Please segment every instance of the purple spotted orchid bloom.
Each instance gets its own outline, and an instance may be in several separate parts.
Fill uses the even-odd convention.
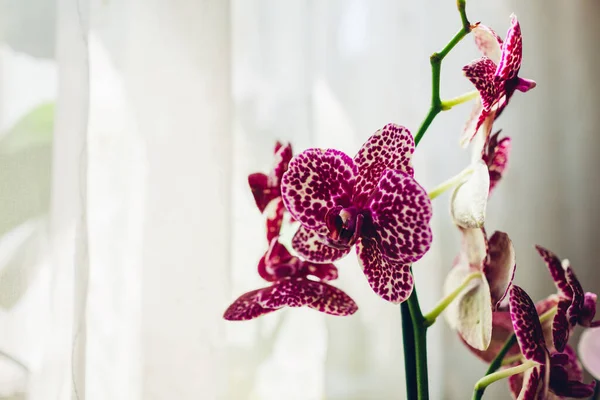
[[[272,283],[270,286],[245,293],[233,302],[224,313],[224,318],[228,320],[249,320],[285,307],[297,307],[306,306],[331,315],[344,316],[350,315],[357,311],[358,307],[354,301],[343,291],[332,286],[326,282],[337,279],[338,273],[337,268],[332,264],[314,264],[300,259],[291,255],[285,247],[275,237],[271,242],[269,249],[259,262],[258,271],[262,278]]]
[[[590,396],[594,393],[595,382],[588,384],[583,383],[583,371],[572,348],[566,346],[563,352],[556,351],[552,352],[547,348],[541,324],[533,302],[524,290],[515,285],[511,288],[510,299],[510,313],[513,326],[521,352],[525,360],[533,362],[533,366],[523,373],[511,376],[509,380],[509,385],[514,398],[528,400],[561,399],[566,397],[579,398],[585,398]]]
[[[284,173],[287,169],[293,154],[291,144],[282,144],[277,141],[274,150],[275,160],[275,164],[272,170],[268,175],[263,173],[254,173],[248,176],[248,182],[257,206],[261,213],[265,213],[267,217],[266,225],[267,239],[269,242],[274,238],[279,235],[285,209],[281,197],[281,180]]]
[[[514,13],[511,17],[511,26],[508,31],[504,42],[493,30],[486,26],[480,24],[472,30],[476,44],[484,56],[474,61],[463,68],[465,75],[474,85],[480,94],[480,100],[477,104],[465,128],[460,142],[464,145],[468,144],[484,124],[484,137],[489,136],[494,119],[498,117],[516,90],[526,92],[536,86],[535,82],[518,76],[522,60],[522,37],[519,23]]]
[[[291,161],[282,181],[282,196],[287,209],[301,225],[292,242],[294,249],[303,257],[312,262],[332,262],[346,255],[354,244],[365,275],[372,289],[385,300],[396,303],[402,302],[410,296],[413,286],[413,278],[410,271],[410,265],[421,258],[429,249],[433,237],[429,224],[433,212],[427,192],[414,180],[411,159],[415,143],[407,128],[393,124],[388,124],[369,138],[353,159],[339,150],[311,148],[298,155]]]
[[[600,320],[593,321],[596,311],[596,305],[597,295],[593,293],[584,293],[583,289],[574,272],[568,260],[561,261],[554,253],[540,246],[536,246],[537,251],[544,260],[548,268],[558,290],[558,297],[557,312],[554,318],[553,325],[553,339],[557,350],[561,351],[566,345],[572,330],[577,324],[586,327],[595,327],[600,326]]]
[[[472,281],[469,287],[446,308],[446,318],[451,327],[457,330],[463,341],[478,351],[486,351],[492,342],[494,322],[501,324],[507,321],[495,318],[493,312],[499,309],[511,286],[516,267],[514,246],[506,233],[497,231],[488,240],[483,228],[479,229],[461,229],[463,237],[461,251],[454,261],[454,265],[447,277],[444,287],[444,292],[448,294],[453,291],[473,273],[482,273],[479,278]]]

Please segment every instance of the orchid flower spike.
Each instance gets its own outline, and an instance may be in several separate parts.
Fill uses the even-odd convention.
[[[279,234],[283,220],[284,211],[285,211],[281,195],[281,180],[284,173],[287,169],[292,156],[292,148],[290,143],[283,145],[277,141],[274,150],[275,160],[274,167],[268,175],[261,173],[254,173],[248,176],[248,182],[257,206],[261,213],[265,213],[267,217],[266,225],[267,241],[269,242]]]
[[[503,110],[516,90],[526,92],[536,86],[535,82],[518,76],[522,61],[522,37],[519,23],[514,13],[511,17],[511,25],[508,31],[504,42],[493,30],[486,26],[480,24],[472,30],[476,44],[484,56],[463,68],[464,74],[474,85],[480,94],[480,100],[476,105],[461,138],[461,144],[465,147],[482,128],[483,135],[486,139],[490,134],[493,122]]]
[[[411,134],[405,127],[389,124],[369,138],[354,158],[334,149],[309,149],[292,159],[282,181],[282,195],[286,208],[301,225],[292,242],[294,249],[307,260],[321,263],[334,261],[348,254],[354,244],[365,275],[372,289],[384,299],[394,303],[404,302],[410,295],[413,287],[413,278],[410,271],[410,265],[421,258],[429,249],[432,239],[432,233],[429,225],[432,213],[431,203],[426,191],[414,180],[411,159],[414,149],[414,142]]]
[[[228,320],[249,320],[285,307],[297,307],[306,306],[331,315],[344,316],[350,315],[357,311],[358,307],[354,301],[344,292],[326,283],[337,278],[338,274],[337,268],[332,264],[315,264],[304,261],[297,257],[292,256],[285,247],[275,237],[271,242],[268,250],[258,263],[258,271],[262,278],[271,283],[270,286],[248,292],[236,299],[227,309],[224,314],[224,318]]]

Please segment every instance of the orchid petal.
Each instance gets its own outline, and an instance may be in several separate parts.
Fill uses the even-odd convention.
[[[322,234],[326,234],[325,217],[328,211],[338,205],[346,207],[350,205],[357,169],[352,159],[342,152],[332,149],[325,150],[313,148],[305,151],[292,159],[286,172],[283,176],[281,189],[284,202],[287,209],[295,219],[308,229],[317,230]]]
[[[556,351],[553,334],[553,322],[554,318],[547,318],[542,322],[541,320],[542,329],[547,349],[551,352]],[[558,306],[560,299],[559,295],[553,294],[540,301],[536,302],[536,311],[539,316],[541,316],[545,313]]]
[[[398,304],[408,299],[413,289],[413,278],[410,269],[410,264],[405,264],[391,261],[385,257],[380,249],[378,244],[375,240],[366,238],[361,238],[356,245],[357,254],[364,273],[373,291],[385,300]]]
[[[479,23],[472,31],[477,46],[484,56],[488,57],[496,64],[500,62],[501,56],[502,39],[490,28]]]
[[[320,283],[322,290],[322,295],[313,303],[309,305],[309,307],[331,315],[342,316],[346,316],[354,314],[358,308],[357,304],[344,292],[341,290],[325,283]]]
[[[544,367],[543,365],[539,365],[528,370],[524,372],[523,379],[522,388],[516,400],[535,400],[546,399],[546,397],[542,395],[544,386],[543,371]]]
[[[529,79],[521,78],[519,76],[517,84],[516,89],[522,92],[526,92],[536,87],[537,85],[535,81]]]
[[[273,239],[279,236],[284,216],[285,208],[281,197],[277,197],[268,204],[264,210],[266,217],[266,235],[269,242]]]
[[[373,223],[376,230],[378,243],[385,257],[392,261],[403,263],[409,263],[417,261],[429,250],[432,239],[432,233],[429,223],[432,216],[432,205],[427,193],[411,176],[396,170],[386,170],[382,175],[377,186],[370,199],[368,206],[372,214]]]
[[[571,327],[568,321],[568,311],[570,304],[570,300],[566,299],[563,299],[558,302],[557,311],[553,319],[552,326],[552,334],[554,345],[557,351],[562,352],[567,344],[570,334]]]
[[[374,133],[363,145],[356,156],[354,157],[354,161],[358,169],[353,202],[355,206],[363,207],[374,190],[381,176],[386,169],[398,170],[403,172],[408,175],[413,176],[414,172],[411,164],[411,158],[414,151],[414,143],[413,138],[409,130],[402,126],[394,124],[388,124],[383,128]]]
[[[464,262],[468,263],[472,267],[481,270],[488,253],[488,241],[484,229],[482,228],[467,229],[458,227],[462,234],[461,253],[460,257],[464,258]]]
[[[513,334],[513,329],[509,311],[507,312],[503,311],[493,312],[492,323],[492,334],[490,344],[487,349],[483,351],[475,349],[467,344],[468,348],[478,357],[485,362],[489,363],[493,361],[504,346],[506,342]],[[520,354],[520,348],[516,343],[506,354],[506,358]]]
[[[567,280],[566,276],[565,271],[562,266],[561,260],[552,252],[536,244],[536,248],[541,257],[543,258],[548,268],[558,290],[561,295],[571,300],[573,294],[572,290]]]
[[[322,281],[329,281],[334,280],[338,278],[338,270],[335,265],[330,263],[326,264],[316,264],[304,262],[306,275],[310,275],[315,277]]]
[[[508,160],[511,149],[511,141],[510,137],[506,137],[497,142],[494,139],[494,144],[490,145],[487,162],[490,178],[490,193],[501,179],[508,165]]]
[[[596,312],[596,307],[597,295],[593,293],[587,292],[585,294],[584,304],[580,319],[580,324],[587,327],[591,326],[595,322],[592,322],[595,316]]]
[[[265,308],[280,308],[284,306],[293,307],[299,307],[309,305],[318,300],[323,294],[323,288],[319,282],[312,281],[305,278],[304,277],[284,279],[277,281],[270,287],[263,289],[260,299],[260,304]]]
[[[579,341],[578,350],[581,361],[589,373],[597,379],[600,380],[600,328],[594,328],[590,329],[586,329],[582,334]]]
[[[483,226],[485,219],[485,215],[489,190],[489,174],[486,164],[480,159],[474,166],[474,172],[467,180],[456,188],[451,199],[451,213],[455,223],[459,226],[465,228],[479,228]]]
[[[502,55],[496,74],[499,80],[506,81],[517,77],[519,71],[521,66],[522,56],[522,39],[520,25],[514,13],[511,17],[511,26],[508,31],[502,47]]]
[[[234,301],[227,309],[224,313],[223,318],[227,320],[249,320],[276,310],[276,308],[265,308],[259,302],[263,289],[259,289],[244,294]]]
[[[262,213],[269,203],[275,198],[279,196],[279,189],[273,189],[268,186],[268,179],[267,175],[260,173],[255,173],[248,176],[248,182],[254,198],[256,204],[261,213]]]
[[[518,286],[513,285],[510,292],[510,312],[514,330],[522,353],[527,360],[533,361],[541,364],[545,364],[547,355],[542,329],[534,304],[525,291]]]
[[[292,240],[292,246],[294,250],[306,260],[315,263],[323,263],[332,262],[340,259],[350,252],[350,248],[342,250],[328,246],[325,242],[325,238],[321,236],[316,232],[300,226]]]
[[[489,111],[498,99],[498,95],[494,78],[497,66],[492,60],[486,57],[483,57],[463,67],[463,73],[471,82],[479,92],[482,104],[484,110]]]
[[[570,326],[574,327],[578,322],[584,307],[585,295],[584,291],[573,270],[570,265],[568,260],[564,260],[562,264],[566,276],[567,282],[571,288],[573,294],[571,303],[568,310],[568,317]]]
[[[469,275],[479,271],[477,267],[473,267],[469,262],[465,254],[461,252],[461,253],[456,259],[452,268],[446,277],[443,288],[443,293],[444,297],[448,296],[451,293],[463,283]],[[467,291],[472,289],[479,284],[479,280],[474,279],[469,284],[446,308],[444,312],[444,316],[448,324],[453,330],[457,330],[458,328],[460,313],[459,307],[460,301]]]
[[[492,332],[492,306],[489,286],[487,280],[481,279],[475,287],[468,291],[460,298],[458,308],[459,312],[457,329],[461,336],[469,345],[478,350],[486,350],[489,346],[491,342]]]
[[[483,107],[481,102],[481,98],[478,97],[474,102],[474,105],[465,125],[459,141],[462,148],[467,147],[467,146],[475,136],[477,134],[477,130],[478,122],[480,118],[483,111]],[[477,158],[479,158],[481,154],[477,154]]]
[[[276,146],[275,157],[275,164],[273,169],[269,177],[269,185],[273,187],[277,187],[280,185],[283,175],[287,169],[289,163],[293,156],[291,144],[287,143],[289,144],[284,145]]]
[[[490,286],[492,301],[494,309],[497,309],[507,294],[515,274],[516,266],[516,261],[514,248],[512,242],[506,233],[502,232],[495,232],[489,240],[488,258],[485,263],[483,270]]]
[[[550,389],[556,396],[575,398],[588,398],[594,393],[595,381],[588,385],[581,382],[583,378],[583,372],[574,352],[570,347],[566,347],[565,353],[557,353],[552,355],[550,375]]]
[[[521,392],[523,385],[523,375],[525,374],[515,374],[517,375],[513,375],[508,378],[509,389],[514,399],[517,399]]]

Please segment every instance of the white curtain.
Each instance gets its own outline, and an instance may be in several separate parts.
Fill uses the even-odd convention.
[[[269,169],[274,140],[290,140],[296,153],[310,146],[335,147],[352,155],[369,135],[390,121],[416,130],[427,109],[430,92],[429,54],[442,48],[460,26],[454,1],[178,0],[1,0],[0,9],[0,303],[0,399],[226,399],[403,399],[405,391],[399,309],[372,294],[352,255],[339,262],[339,285],[357,301],[360,311],[348,318],[335,318],[304,309],[284,310],[243,324],[222,321],[222,312],[238,295],[263,285],[255,265],[265,249],[262,221],[246,183],[247,174]],[[488,229],[507,231],[517,246],[517,281],[537,299],[553,291],[552,284],[531,246],[537,242],[570,259],[587,291],[600,290],[594,247],[599,232],[597,170],[598,85],[594,73],[600,57],[593,49],[600,32],[596,23],[600,8],[588,2],[532,4],[513,1],[490,3],[469,1],[468,14],[504,33],[512,11],[520,17],[524,36],[523,76],[537,80],[536,90],[517,96],[498,123],[514,141],[510,170],[494,194],[488,209]],[[428,333],[431,398],[465,399],[486,367],[467,352],[441,319]],[[415,153],[417,179],[429,189],[463,168],[470,157],[456,144],[470,106],[440,115]],[[459,237],[448,216],[448,197],[434,201],[434,248],[414,267],[422,306],[426,311],[438,301],[442,282],[456,253]],[[449,98],[472,89],[459,69],[478,55],[469,37],[443,62],[442,95]],[[503,398],[508,391],[501,382],[490,388],[489,398]]]

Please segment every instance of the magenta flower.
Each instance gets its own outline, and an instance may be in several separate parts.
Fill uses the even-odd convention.
[[[426,191],[413,179],[413,169],[410,162],[414,147],[412,135],[405,127],[389,124],[369,138],[353,159],[342,152],[332,149],[309,149],[298,155],[291,161],[282,181],[282,195],[286,208],[301,225],[292,242],[294,249],[303,257],[312,262],[330,262],[345,256],[354,244],[365,275],[372,289],[384,299],[396,303],[406,300],[412,292],[413,280],[410,270],[410,265],[421,258],[429,249],[433,237],[429,225],[432,213],[431,203]]]
[[[523,289],[515,285],[511,288],[510,301],[510,313],[513,326],[521,352],[524,358],[531,363],[532,367],[523,373],[511,376],[509,380],[510,389],[515,398],[527,400],[549,399],[551,394],[559,399],[564,397],[585,398],[590,396],[594,393],[595,382],[586,385],[582,382],[583,372],[574,352],[570,347],[565,347],[564,351],[551,353],[547,347],[536,309],[531,299]]]
[[[451,327],[457,330],[463,340],[474,349],[481,351],[488,349],[492,341],[494,320],[493,312],[499,309],[510,288],[516,268],[515,253],[512,243],[507,234],[502,232],[495,232],[488,241],[484,229],[460,229],[463,235],[461,251],[455,260],[454,265],[447,278],[444,287],[444,291],[447,295],[452,292],[464,282],[475,274],[480,274],[448,307],[446,311],[446,318]],[[496,320],[497,325],[508,321]]]
[[[275,159],[275,164],[273,169],[268,175],[261,173],[254,173],[248,176],[248,182],[255,200],[257,206],[261,213],[266,212],[267,220],[266,224],[267,228],[267,239],[269,242],[279,234],[283,219],[285,209],[281,197],[281,180],[284,173],[287,169],[292,156],[292,149],[291,144],[282,145],[280,142],[276,142],[274,151]]]
[[[501,131],[499,131],[490,136],[484,149],[482,152],[482,160],[487,164],[490,178],[489,192],[491,193],[492,191],[501,179],[507,168],[509,155],[511,148],[511,141],[510,137],[505,137],[499,140],[498,138]]]
[[[582,334],[579,343],[579,355],[583,364],[590,374],[600,381],[600,328],[594,328],[592,329],[586,329]]]
[[[571,331],[577,324],[586,327],[593,327],[600,326],[600,321],[593,321],[596,311],[596,302],[597,296],[593,293],[584,293],[582,287],[570,265],[568,260],[561,261],[555,254],[540,246],[535,247],[544,260],[548,268],[558,290],[558,300],[557,312],[554,318],[553,325],[553,339],[557,350],[562,351],[567,344]]]
[[[483,25],[478,25],[473,31],[476,43],[484,57],[474,61],[463,68],[466,77],[473,83],[480,94],[480,100],[465,129],[461,142],[465,145],[470,142],[482,125],[486,122],[485,137],[489,136],[493,120],[498,117],[516,90],[526,92],[536,86],[536,82],[518,77],[522,59],[522,39],[520,26],[514,13],[511,17],[511,26],[508,31],[504,43],[492,29]]]
[[[333,264],[315,264],[307,262],[291,255],[283,245],[276,238],[271,241],[269,249],[259,262],[258,271],[262,278],[272,283],[270,286],[243,294],[228,307],[223,317],[228,320],[249,320],[279,309],[286,306],[291,307],[297,307],[306,306],[328,314],[341,316],[352,315],[358,308],[355,302],[344,292],[330,285],[326,282],[337,279],[338,274],[337,269]]]

